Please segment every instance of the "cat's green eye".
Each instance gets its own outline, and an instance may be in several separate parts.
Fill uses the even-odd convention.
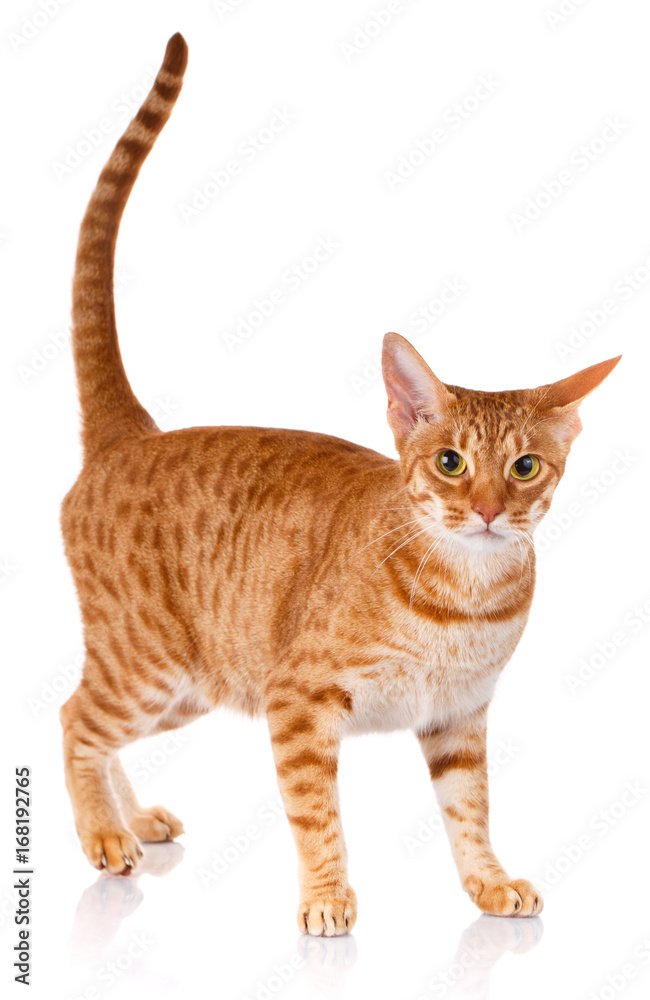
[[[517,460],[512,466],[510,471],[513,478],[520,480],[531,480],[537,475],[540,469],[540,463],[538,458],[533,455],[524,455]]]
[[[450,476],[459,476],[466,470],[467,466],[465,459],[454,450],[448,449],[437,454],[436,461],[437,468],[444,474]]]

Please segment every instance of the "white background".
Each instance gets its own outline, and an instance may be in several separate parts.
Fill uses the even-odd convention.
[[[33,996],[40,997],[427,997],[643,997],[650,981],[648,890],[647,626],[633,610],[650,599],[647,571],[647,409],[650,233],[647,9],[642,0],[563,2],[401,0],[386,27],[357,34],[386,0],[242,0],[234,4],[71,0],[48,18],[23,0],[3,4],[2,296],[3,512],[0,541],[3,666],[3,797],[0,828],[0,930],[2,981],[12,984],[13,767],[33,768]],[[541,535],[538,586],[528,629],[498,688],[490,719],[492,843],[510,874],[548,882],[545,914],[532,922],[481,917],[460,889],[418,746],[410,733],[363,737],[344,744],[340,769],[342,809],[360,915],[352,937],[331,941],[301,939],[296,929],[297,865],[286,818],[272,810],[278,795],[265,723],[217,713],[188,728],[177,745],[160,736],[123,755],[145,804],[160,801],[182,817],[188,832],[179,845],[151,847],[139,880],[97,878],[78,847],[63,779],[57,709],[76,685],[81,647],[80,617],[59,534],[58,506],[80,470],[78,410],[67,330],[77,229],[98,174],[128,116],[122,94],[132,101],[177,29],[188,39],[190,60],[184,91],[129,203],[116,253],[123,284],[117,307],[122,349],[132,387],[164,428],[225,423],[298,427],[334,433],[393,455],[381,383],[373,367],[383,333],[392,328],[411,338],[443,380],[482,389],[522,388],[544,383],[623,351],[623,363],[583,406],[583,427]],[[339,247],[249,338],[229,349],[224,337],[307,256],[322,236]],[[189,223],[180,208],[234,157],[243,171]],[[440,125],[448,137],[402,182],[389,183],[385,175]],[[250,163],[237,147],[267,124],[278,107],[296,118]],[[412,313],[438,297],[446,279],[464,286],[455,300],[420,330]],[[499,83],[457,129],[452,108],[473,93],[482,75]],[[200,874],[229,848],[227,871],[205,886]],[[572,181],[557,198],[539,195],[565,169]],[[105,118],[113,130],[92,150],[83,141]],[[561,349],[582,325],[582,345]],[[532,221],[516,222],[527,202]]]

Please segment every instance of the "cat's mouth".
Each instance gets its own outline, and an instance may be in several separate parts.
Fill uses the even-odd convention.
[[[470,539],[475,542],[486,544],[497,544],[502,543],[508,540],[508,535],[501,532],[497,532],[487,524],[484,528],[461,532],[463,538]]]

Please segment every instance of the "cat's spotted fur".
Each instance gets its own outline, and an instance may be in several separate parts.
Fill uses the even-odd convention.
[[[237,427],[197,428],[162,433],[132,394],[122,366],[115,328],[112,289],[114,249],[121,214],[142,163],[167,119],[179,92],[188,51],[178,34],[171,40],[155,85],[103,170],[81,228],[73,295],[74,353],[83,420],[84,468],[62,507],[62,529],[84,621],[86,660],[81,684],[61,711],[67,783],[82,847],[92,865],[127,875],[141,856],[140,842],[174,837],[183,831],[179,820],[162,807],[142,808],[119,762],[118,750],[136,739],[182,725],[221,704],[267,716],[278,779],[300,860],[299,926],[312,934],[344,934],[356,920],[356,897],[348,882],[336,783],[339,742],[348,733],[409,727],[417,734],[441,806],[462,884],[479,907],[492,914],[539,914],[542,900],[530,882],[510,879],[495,857],[489,843],[485,716],[500,672],[514,651],[526,622],[534,586],[533,529],[547,509],[579,425],[575,406],[607,375],[617,361],[602,363],[555,384],[525,391],[474,392],[441,383],[409,344],[395,333],[384,338],[384,373],[399,462],[338,438],[297,431]],[[467,460],[467,471],[454,479],[442,474],[434,459],[443,449],[454,449]],[[541,471],[532,482],[519,482],[509,473],[514,461],[528,452],[540,457]]]

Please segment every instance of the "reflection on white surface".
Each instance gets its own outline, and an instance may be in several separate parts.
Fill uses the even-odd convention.
[[[334,938],[319,938],[301,934],[298,940],[297,951],[303,963],[303,983],[310,988],[310,997],[324,998],[324,1000],[339,1000],[343,997],[349,971],[357,960],[357,948],[354,936],[350,934]]]
[[[469,925],[462,934],[453,960],[448,967],[441,969],[427,981],[428,995],[439,996],[447,995],[470,998],[474,1000],[488,1000],[490,993],[490,981],[492,970],[501,957],[507,952],[522,954],[534,948],[542,939],[543,929],[541,918],[502,918],[483,914]]]
[[[181,980],[175,975],[164,974],[147,948],[149,930],[135,932],[132,925],[129,939],[119,932],[125,919],[132,916],[144,900],[145,893],[139,883],[145,875],[161,877],[172,871],[183,858],[184,848],[176,842],[146,844],[144,858],[136,873],[128,877],[101,874],[83,893],[77,905],[69,942],[71,962],[89,984],[105,984],[122,979],[121,985],[137,989],[141,996],[151,988],[158,997],[182,995]],[[521,956],[535,947],[542,940],[543,926],[541,918],[511,919],[481,915],[463,931],[451,961],[434,969],[414,996],[414,1000],[430,1000],[434,997],[451,996],[482,1000],[489,1000],[492,969],[508,951]],[[348,978],[357,960],[357,943],[353,935],[335,938],[321,938],[299,935],[294,956],[289,962],[274,963],[270,975],[256,981],[253,993],[289,989],[290,983],[297,988],[300,996],[325,1000],[342,1000],[350,995]]]
[[[77,906],[69,942],[70,958],[75,964],[93,967],[107,955],[113,947],[123,920],[136,910],[144,898],[142,890],[138,884],[143,875],[163,876],[175,868],[182,859],[185,850],[177,841],[145,844],[144,856],[136,872],[128,876],[115,876],[102,873],[93,884],[84,891]]]
[[[471,923],[462,933],[453,959],[448,966],[441,968],[428,979],[425,990],[419,994],[418,1000],[428,1000],[433,997],[454,996],[480,1000],[489,1000],[491,972],[499,959],[508,952],[521,955],[537,946],[543,937],[543,925],[540,918],[512,919],[482,915]],[[353,935],[337,938],[318,938],[301,935],[298,940],[297,952],[302,962],[301,971],[302,986],[309,990],[308,996],[325,1000],[340,1000],[347,995],[346,987],[349,973],[357,959],[357,945]]]

